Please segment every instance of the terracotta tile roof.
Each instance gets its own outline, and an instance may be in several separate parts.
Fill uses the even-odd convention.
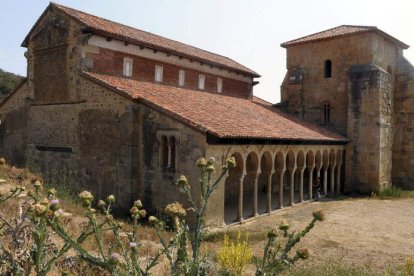
[[[272,103],[269,102],[259,97],[255,96],[254,95],[252,101],[255,103],[266,106],[272,106]]]
[[[282,43],[280,46],[286,48],[290,46],[302,44],[312,42],[331,39],[343,36],[351,35],[368,32],[374,32],[380,35],[403,48],[403,49],[407,49],[409,46],[395,38],[380,30],[375,26],[362,26],[346,25],[342,25],[337,27],[306,36],[286,42]]]
[[[294,118],[273,107],[265,107],[250,100],[216,94],[145,82],[120,77],[90,73],[83,73],[83,76],[124,96],[152,107],[176,119],[185,124],[205,133],[209,133],[219,138],[267,139],[286,140],[295,140],[327,142],[345,142],[349,140],[338,134],[315,125],[304,122]]]
[[[157,35],[115,22],[99,17],[77,10],[55,3],[50,3],[49,7],[53,7],[69,16],[85,26],[93,33],[112,37],[123,41],[127,41],[133,44],[137,44],[169,53],[174,54],[224,68],[256,77],[260,77],[260,75],[254,71],[227,57],[213,53],[176,41]],[[22,46],[26,46],[31,32],[32,32],[40,20],[48,9],[47,8],[27,36]]]

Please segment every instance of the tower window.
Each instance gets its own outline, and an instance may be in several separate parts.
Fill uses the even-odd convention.
[[[133,60],[132,58],[125,57],[123,63],[123,75],[128,77],[132,77]]]
[[[323,107],[324,112],[323,115],[323,122],[326,124],[330,123],[330,119],[331,107],[329,104],[324,104]]]
[[[155,81],[158,82],[162,82],[163,78],[163,66],[157,65],[155,67]]]
[[[222,78],[217,78],[217,91],[218,93],[222,93],[222,85],[223,83]]]
[[[326,60],[324,66],[324,77],[327,78],[332,78],[332,61],[330,60]]]
[[[179,70],[179,86],[184,86],[185,84],[185,71],[183,70]]]
[[[199,76],[198,88],[201,90],[204,90],[205,88],[205,75],[201,74]]]

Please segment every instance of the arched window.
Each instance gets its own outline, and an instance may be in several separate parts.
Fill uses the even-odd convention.
[[[324,67],[324,77],[327,78],[332,78],[332,61],[330,60],[325,60]]]
[[[162,168],[167,168],[168,166],[168,156],[169,154],[168,141],[166,136],[162,136],[161,139],[161,147],[160,160],[160,164]]]
[[[330,104],[327,104],[327,103],[323,105],[323,123],[326,124],[330,123],[331,108]]]
[[[173,136],[171,136],[170,139],[170,148],[169,146],[170,152],[170,162],[169,167],[171,168],[175,168],[176,166],[176,138]]]

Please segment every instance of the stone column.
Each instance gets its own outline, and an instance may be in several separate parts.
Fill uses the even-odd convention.
[[[336,182],[337,186],[336,193],[338,195],[340,194],[341,186],[340,178],[341,172],[341,164],[338,164],[337,168],[336,166],[337,171],[336,178]]]
[[[303,182],[304,178],[304,173],[305,167],[304,167],[300,169],[300,177],[299,188],[300,197],[299,199],[301,204],[304,200],[304,186],[303,188],[304,184]]]
[[[252,215],[253,217],[258,215],[258,177],[261,172],[262,171],[258,170],[254,177],[254,189],[253,198]]]
[[[238,206],[237,216],[236,220],[241,223],[242,223],[243,219],[243,182],[246,175],[247,174],[242,174],[239,180],[239,189]]]
[[[272,178],[274,174],[274,171],[271,171],[268,177],[267,192],[267,211],[270,215],[272,208],[271,202],[272,194]]]
[[[280,172],[279,170],[279,207],[281,210],[284,206],[284,188],[284,174],[285,170],[281,170]]]
[[[323,192],[326,197],[327,193],[327,167],[323,168],[324,177],[323,186]]]
[[[331,189],[330,193],[332,197],[333,196],[335,195],[335,170],[336,166],[334,164],[331,168],[330,183],[330,191]]]
[[[290,172],[290,200],[289,205],[292,206],[294,205],[294,191],[295,193],[294,189],[295,177],[296,168],[293,168]]]
[[[315,168],[308,168],[309,178],[308,186],[309,194],[309,200],[312,201],[313,195],[313,169]]]

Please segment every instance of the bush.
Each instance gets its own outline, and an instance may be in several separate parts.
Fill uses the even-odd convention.
[[[225,235],[224,238],[224,244],[219,250],[217,254],[217,259],[219,264],[221,268],[221,275],[227,275],[232,276],[243,275],[246,268],[246,265],[250,263],[253,255],[252,249],[248,245],[248,239],[247,235],[243,241],[241,238],[241,234],[239,230],[235,242],[229,242],[229,236]]]

